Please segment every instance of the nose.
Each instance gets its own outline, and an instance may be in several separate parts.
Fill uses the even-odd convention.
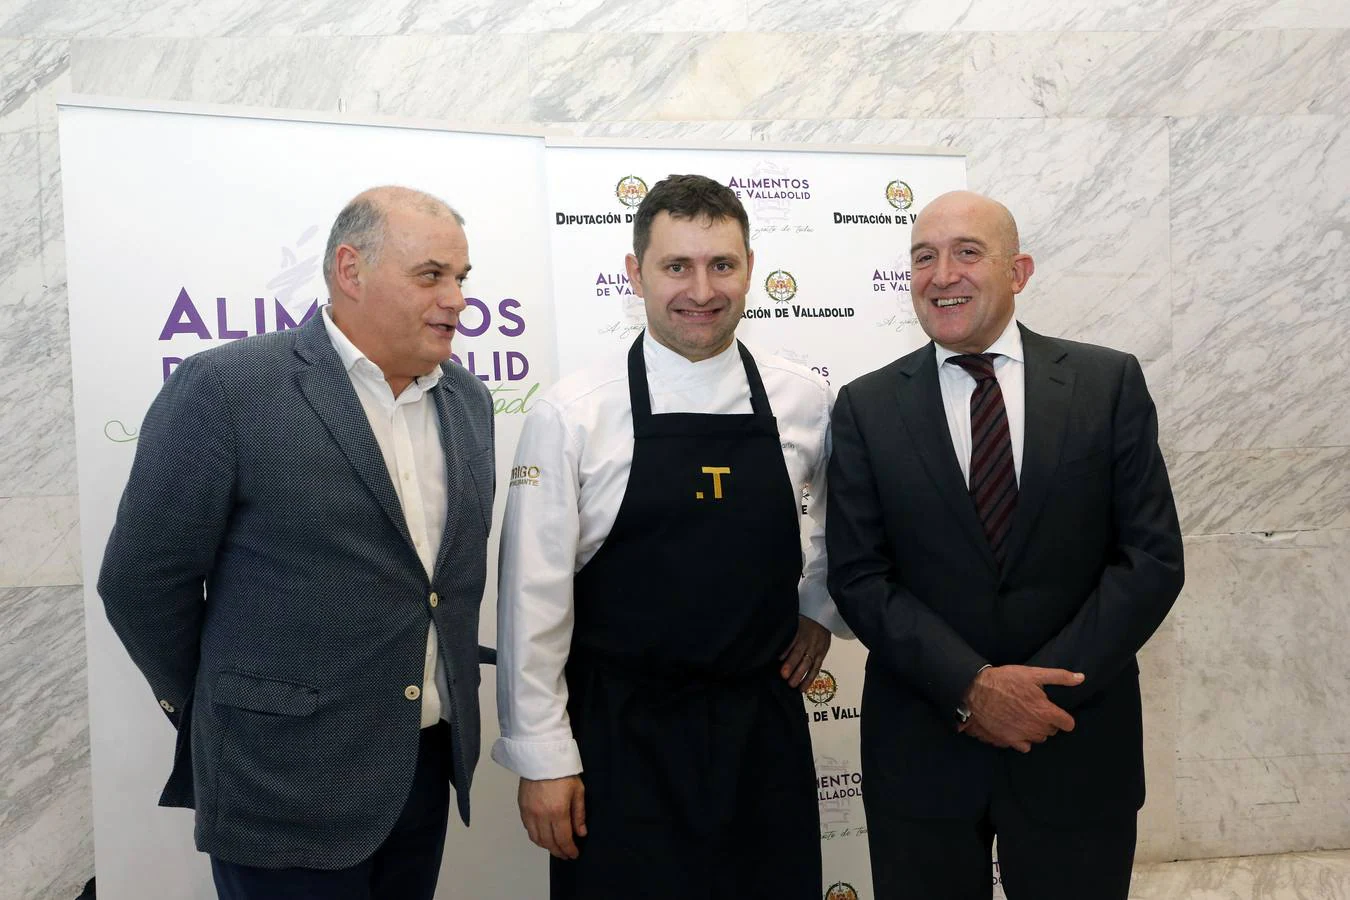
[[[712,300],[715,295],[711,281],[705,269],[695,268],[689,290],[689,298],[698,304],[704,304]]]
[[[938,287],[947,287],[959,280],[960,274],[950,257],[944,253],[939,253],[932,269],[932,282]]]
[[[455,279],[447,279],[448,287],[439,298],[439,305],[445,308],[450,309],[458,313],[463,311],[466,306],[466,300],[461,286]]]

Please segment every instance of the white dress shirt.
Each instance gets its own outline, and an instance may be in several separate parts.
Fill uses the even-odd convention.
[[[1021,334],[1014,316],[1001,335],[985,352],[999,355],[994,359],[994,369],[1004,400],[1013,452],[1016,477],[1020,485],[1025,429],[1025,361]],[[968,486],[972,445],[970,405],[976,383],[975,377],[958,365],[945,363],[948,358],[961,354],[935,343],[936,360],[943,403],[955,452]]]
[[[330,306],[323,307],[326,330],[346,370],[371,427],[401,505],[409,532],[429,579],[432,575],[443,534],[447,510],[447,480],[437,412],[430,391],[438,384],[441,374],[439,366],[426,375],[418,377],[396,398],[382,371],[353,344],[332,320]],[[434,624],[429,624],[421,696],[421,726],[428,727],[443,717],[442,695],[448,691]]]
[[[627,487],[635,447],[625,353],[560,381],[537,402],[524,422],[508,492],[499,559],[498,620],[498,710],[502,737],[492,747],[493,760],[530,780],[579,774],[582,764],[566,710],[568,691],[564,676],[573,630],[573,576],[599,551],[615,521]],[[826,470],[830,449],[829,418],[834,396],[828,385],[816,374],[774,356],[754,355],[776,420],[786,465],[795,492],[810,486],[811,501],[803,522],[804,574],[799,586],[799,611],[838,634],[851,636],[826,592],[824,538]],[[685,412],[712,414],[751,413],[749,385],[735,344],[719,355],[694,364],[649,338],[643,344],[654,414]],[[643,602],[640,585],[634,587],[633,603]],[[728,552],[734,552],[735,535],[727,535]]]

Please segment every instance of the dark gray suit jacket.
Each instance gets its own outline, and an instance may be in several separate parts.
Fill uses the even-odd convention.
[[[1157,415],[1135,357],[1103,347],[1044,337],[1023,328],[1026,412],[1020,490],[1002,572],[996,564],[959,467],[946,419],[931,344],[843,388],[834,407],[827,518],[830,591],[844,618],[869,650],[861,723],[865,793],[908,817],[977,818],[1003,773],[1028,813],[1039,820],[1068,823],[1124,814],[1140,807],[1144,797],[1140,698],[1135,654],[1166,616],[1183,584],[1182,541],[1165,465],[1157,443]],[[1075,688],[1050,687],[1046,693],[1076,718],[1076,730],[1055,736],[1026,755],[992,748],[956,731],[955,709],[979,668],[986,663],[1055,667],[1086,673],[1085,683]]]
[[[433,391],[445,453],[449,510],[433,576],[429,581],[411,540],[393,484],[357,396],[319,316],[297,329],[249,338],[193,355],[174,371],[145,417],[133,467],[103,559],[98,587],[109,620],[179,731],[174,766],[160,804],[195,808],[198,849],[236,863],[265,867],[344,868],[367,858],[391,830],[409,791],[417,754],[421,703],[404,692],[423,683],[428,622],[435,623],[451,696],[443,698],[453,729],[453,771],[461,817],[469,819],[469,791],[480,748],[478,626],[495,479],[492,403],[483,383],[450,362]]]

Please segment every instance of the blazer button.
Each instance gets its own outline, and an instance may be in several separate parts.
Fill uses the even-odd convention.
[[[438,607],[439,603],[439,598],[437,592],[431,592],[429,599],[429,605],[433,608]]]
[[[170,702],[166,700],[160,700],[159,703],[163,710],[169,713],[173,713],[177,710]]]
[[[411,701],[418,700],[421,694],[421,691],[419,687],[415,685],[410,685],[405,688],[404,694],[407,699]]]

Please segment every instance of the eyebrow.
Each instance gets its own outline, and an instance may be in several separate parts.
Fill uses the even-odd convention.
[[[670,256],[662,257],[658,262],[659,265],[681,264],[686,265],[693,264],[694,258],[683,254],[682,256]],[[711,257],[710,262],[714,264],[724,262],[739,262],[741,258],[733,254],[723,254]]]
[[[955,244],[962,244],[966,243],[975,244],[983,248],[987,248],[988,244],[983,240],[979,238],[971,236],[958,236],[951,241]],[[935,246],[929,242],[920,242],[911,245],[911,254],[921,249],[935,249]]]
[[[429,258],[412,267],[411,271],[415,271],[432,268],[444,271],[452,270],[450,263],[441,262],[433,258]],[[459,277],[467,277],[472,268],[472,264],[466,264]]]

